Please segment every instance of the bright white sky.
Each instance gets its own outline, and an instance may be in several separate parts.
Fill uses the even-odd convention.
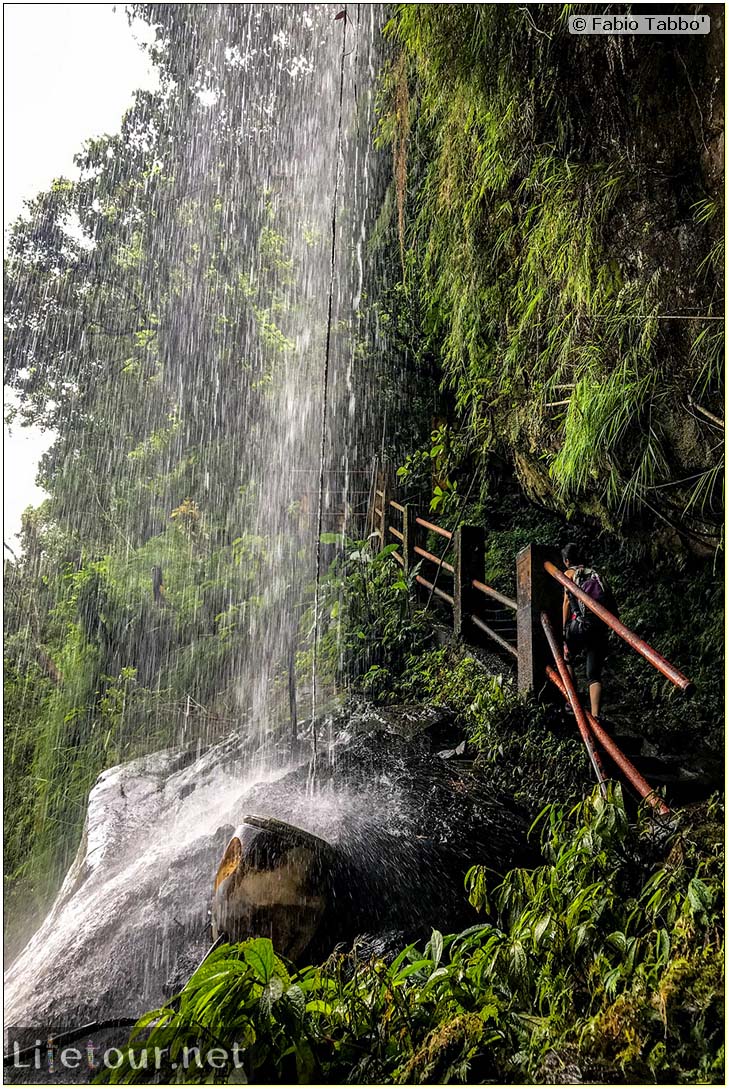
[[[28,4],[4,4],[4,229],[23,212],[23,202],[43,190],[58,176],[76,177],[73,157],[87,138],[118,131],[123,113],[131,104],[133,90],[156,88],[157,76],[135,38],[150,33],[142,24],[130,29],[122,5],[95,4]],[[4,540],[15,548],[22,510],[41,501],[45,494],[34,484],[39,459],[52,440],[34,429],[16,427],[5,431],[4,454]]]

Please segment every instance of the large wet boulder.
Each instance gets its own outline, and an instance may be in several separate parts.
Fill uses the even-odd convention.
[[[506,798],[494,795],[480,778],[460,762],[438,759],[437,752],[458,739],[456,727],[439,716],[365,711],[336,724],[338,739],[313,768],[308,760],[277,769],[254,767],[241,759],[238,738],[231,738],[203,752],[163,752],[104,772],[91,792],[85,829],[78,855],[46,920],[5,974],[6,1025],[62,1027],[110,1017],[134,1016],[159,1004],[182,986],[211,943],[210,909],[216,875],[236,832],[252,813],[263,823],[257,830],[261,867],[276,870],[284,853],[297,872],[283,905],[270,875],[247,889],[248,908],[234,921],[236,938],[251,932],[283,934],[291,959],[315,959],[362,933],[402,932],[408,939],[461,926],[471,917],[462,882],[467,866],[479,860],[498,874],[516,864],[536,861],[526,844],[527,818]],[[228,855],[229,871],[217,884],[233,889],[236,858]],[[286,935],[286,914],[294,911],[306,925]],[[294,830],[288,839],[277,821]]]
[[[277,819],[248,816],[230,839],[217,872],[213,889],[212,914],[212,938],[238,942],[254,935],[270,936],[277,951],[291,960],[299,959],[310,946],[323,921],[328,903],[335,894],[337,852],[318,837]]]
[[[508,798],[493,792],[468,762],[442,760],[440,746],[455,734],[455,724],[442,712],[400,709],[390,712],[367,710],[349,723],[357,734],[344,737],[313,775],[309,764],[294,769],[275,782],[253,788],[245,798],[257,814],[247,818],[233,836],[222,859],[215,884],[212,914],[215,932],[228,932],[236,941],[255,933],[269,935],[282,953],[293,959],[324,957],[336,944],[350,944],[363,932],[399,931],[410,940],[429,934],[430,928],[454,929],[476,920],[464,893],[463,875],[474,861],[484,862],[495,876],[517,864],[535,864],[540,860],[527,843],[528,816]],[[286,820],[269,821],[260,814],[275,812]]]

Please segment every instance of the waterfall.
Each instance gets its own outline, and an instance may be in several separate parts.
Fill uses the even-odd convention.
[[[363,279],[363,243],[371,215],[376,35],[383,16],[377,5],[347,5],[338,13],[329,5],[210,5],[205,14],[203,54],[207,83],[198,96],[203,100],[181,120],[182,171],[191,189],[206,191],[211,206],[218,200],[228,221],[222,235],[216,218],[192,219],[170,242],[182,261],[198,246],[197,274],[168,324],[174,338],[167,351],[167,381],[178,386],[178,401],[210,403],[211,388],[219,379],[207,362],[225,352],[238,353],[247,373],[236,396],[217,387],[206,419],[190,404],[204,441],[224,431],[231,436],[231,456],[238,461],[240,484],[251,497],[245,530],[265,542],[266,564],[261,580],[268,603],[253,616],[244,660],[239,664],[241,699],[250,709],[250,721],[263,733],[270,713],[269,690],[296,637],[303,591],[317,575],[318,531],[339,528],[339,516],[362,501],[370,453],[366,412],[357,395],[367,387],[368,375],[353,365]],[[222,245],[247,279],[221,334],[208,323],[210,288],[204,259]],[[250,336],[241,344],[238,331],[247,320]],[[222,496],[211,496],[215,508],[222,506]]]
[[[136,307],[145,314],[157,357],[152,399],[127,407],[130,432],[143,424],[152,435],[124,465],[136,489],[150,488],[146,450],[157,442],[167,474],[161,491],[150,493],[149,534],[170,511],[190,531],[188,579],[195,585],[198,519],[216,540],[240,539],[240,562],[229,587],[228,607],[244,617],[245,635],[230,676],[237,692],[237,723],[224,741],[198,733],[196,747],[186,729],[193,698],[188,696],[179,746],[103,772],[92,791],[82,842],[50,913],[6,974],[6,1022],[31,1026],[111,1012],[124,1015],[161,1000],[172,977],[191,967],[206,943],[206,913],[215,867],[247,792],[285,772],[286,761],[277,750],[284,675],[323,564],[319,532],[362,530],[371,473],[372,362],[363,354],[362,299],[366,284],[366,242],[379,196],[373,137],[381,5],[204,5],[139,5],[148,20],[162,24],[154,49],[165,76],[162,104],[141,96],[121,138],[141,162],[135,210],[126,211],[131,248],[138,229],[147,246]],[[93,531],[93,516],[73,510],[73,494],[62,512],[82,536]],[[93,186],[104,173],[90,150],[82,166],[82,185]],[[298,707],[319,714],[316,677],[310,693],[299,693]],[[163,568],[155,565],[155,602],[164,620]],[[107,439],[96,458],[100,472],[107,471],[116,454]],[[149,635],[143,645],[148,665],[166,654]],[[316,799],[302,800],[304,822],[317,827]],[[101,251],[102,237],[83,242],[92,253]],[[120,523],[119,535],[131,555],[133,543]],[[110,384],[106,407],[113,411],[116,388]]]

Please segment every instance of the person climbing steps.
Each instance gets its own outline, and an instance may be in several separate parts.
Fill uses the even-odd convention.
[[[563,604],[563,626],[564,658],[571,675],[575,680],[574,659],[584,654],[591,713],[596,719],[600,718],[602,691],[602,671],[608,649],[608,628],[578,597],[565,590]],[[565,566],[565,575],[590,597],[618,616],[615,599],[606,581],[594,568],[584,565],[579,546],[571,541],[562,549],[562,559]]]

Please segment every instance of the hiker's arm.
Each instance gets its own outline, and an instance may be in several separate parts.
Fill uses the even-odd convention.
[[[566,588],[564,592],[562,613],[563,625],[563,633],[567,625],[569,617],[569,610],[570,610],[568,594]],[[572,568],[565,570],[565,576],[571,579],[573,578],[574,572]]]
[[[563,655],[565,662],[569,662],[569,649],[567,643],[566,635],[570,609],[569,597],[566,588],[565,590],[563,600],[562,614],[563,650]],[[569,569],[565,571],[566,577],[573,578],[573,570]]]

